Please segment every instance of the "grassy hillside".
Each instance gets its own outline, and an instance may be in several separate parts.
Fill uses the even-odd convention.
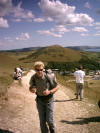
[[[99,62],[100,62],[100,52],[93,52],[81,51],[81,54],[84,56],[88,57],[89,59],[96,60]]]
[[[40,60],[46,62],[51,62],[49,61],[58,62],[68,62],[66,61],[71,62],[80,60],[81,56],[80,52],[67,48],[62,47],[58,45],[53,45],[55,46],[50,46],[46,48],[38,50],[37,52],[33,53],[28,56],[26,57],[28,58],[25,58],[21,59],[28,62],[29,60],[30,62],[33,61]]]
[[[0,95],[2,92],[2,94],[6,92],[7,87],[12,83],[13,79],[12,77],[14,69],[16,66],[19,66],[19,62],[15,59],[17,58],[13,58],[8,56],[3,53],[0,53]]]

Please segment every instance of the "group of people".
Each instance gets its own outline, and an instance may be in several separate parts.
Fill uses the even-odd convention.
[[[54,95],[53,97],[54,93],[58,90],[58,84],[56,80],[56,77],[52,76],[47,76],[47,75],[44,71],[44,63],[40,61],[38,61],[34,63],[34,69],[36,73],[32,76],[29,83],[30,85],[29,89],[31,92],[36,94],[36,101],[37,109],[39,114],[40,122],[41,133],[49,133],[50,130],[50,133],[56,133],[55,125],[54,124],[53,113],[54,99]],[[77,71],[75,71],[74,75],[76,78],[76,99],[77,97],[77,100],[80,95],[80,100],[83,100],[84,81],[85,72],[82,70],[82,66],[80,66]]]
[[[34,64],[34,69],[36,73],[32,75],[32,76],[29,82],[29,88],[30,92],[35,93],[36,95],[36,101],[37,109],[39,114],[40,124],[41,133],[49,133],[50,130],[50,133],[57,133],[56,130],[54,122],[53,114],[54,100],[54,94],[58,89],[58,83],[57,83],[55,74],[50,71],[51,70],[45,71],[44,70],[44,63],[41,61],[36,61]],[[74,71],[74,75],[76,79],[76,99],[80,98],[81,102],[83,100],[84,88],[84,82],[85,72],[83,70],[82,66],[79,66],[75,72]],[[22,76],[22,71],[24,70],[20,67],[21,68],[16,67],[14,72],[14,76],[13,76],[15,80],[20,80]],[[98,104],[100,108],[100,100]]]
[[[14,70],[13,77],[14,80],[21,80],[22,76],[22,73],[23,69],[20,65],[20,67],[16,67]]]

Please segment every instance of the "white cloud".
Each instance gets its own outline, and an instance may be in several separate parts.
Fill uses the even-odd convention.
[[[91,9],[91,6],[89,2],[86,2],[84,6],[87,8]]]
[[[19,41],[25,41],[30,39],[30,37],[29,33],[20,33],[22,34],[15,38],[13,37],[5,37],[4,39],[9,42],[12,42],[16,40]]]
[[[12,4],[12,0],[0,0],[0,16],[4,16],[9,14],[9,13],[12,9],[13,5]]]
[[[52,22],[53,20],[53,19],[49,17],[48,16],[47,21]]]
[[[88,32],[88,30],[86,28],[82,27],[76,27],[72,29],[72,31],[81,32]]]
[[[98,29],[96,30],[100,29],[100,27],[95,27],[95,29]]]
[[[15,40],[10,37],[5,37],[4,39],[10,42],[13,42]]]
[[[56,27],[51,29],[51,31],[56,32],[57,32],[61,35],[62,35],[66,32],[70,32],[69,31],[64,25],[60,25],[56,26]]]
[[[28,10],[25,10],[25,9],[21,7],[22,2],[18,2],[20,3],[16,6],[15,7],[12,3],[12,0],[0,0],[0,16],[10,15],[15,18],[17,19],[15,20],[21,19],[19,20],[24,19],[28,21],[32,21],[34,17],[34,13],[33,15],[32,11]]]
[[[32,20],[34,18],[34,14],[31,12],[33,11],[25,10],[22,8],[21,7],[21,3],[22,5],[21,1],[17,6],[13,8],[12,13],[13,13],[15,18],[19,18],[20,20],[20,18],[28,20]]]
[[[94,36],[100,36],[100,30],[99,31],[98,30]]]
[[[95,25],[100,26],[100,22],[96,22]]]
[[[58,38],[62,37],[62,36],[65,32],[69,32],[69,30],[63,25],[59,25],[55,26],[56,27],[49,29],[51,30],[38,30],[37,32],[43,35],[53,36],[56,37],[60,37]]]
[[[21,19],[12,19],[13,22],[21,22]]]
[[[60,37],[58,38],[62,37],[62,36],[65,32],[69,32],[69,30],[63,25],[59,25],[55,27],[50,29],[51,30],[42,30],[36,31],[39,33],[43,35],[53,36],[56,37]]]
[[[100,36],[100,33],[96,33],[95,36]]]
[[[82,33],[82,34],[79,35],[83,36],[88,36],[88,34],[87,34]]]
[[[0,28],[8,28],[9,26],[7,20],[2,18],[1,16],[0,21]]]
[[[43,35],[53,36],[56,37],[61,38],[63,36],[59,34],[56,34],[52,32],[49,30],[40,30],[38,31],[37,32]]]
[[[44,18],[46,17],[42,18],[34,18],[33,21],[36,22],[40,22],[38,23],[49,21],[47,22],[52,22],[54,20],[52,18],[48,17]]]
[[[100,22],[96,22],[95,24],[94,22],[94,27],[95,25],[94,29],[99,30],[100,28]]]
[[[67,26],[67,24],[76,25],[78,24],[83,25],[91,25],[91,24],[94,20],[89,16],[87,14],[79,13],[81,14],[75,13],[75,12],[76,7],[74,6],[69,6],[66,4],[62,3],[58,0],[54,1],[54,0],[53,1],[47,0],[41,0],[39,3],[39,5],[42,11],[44,16],[46,17],[50,17],[51,18],[58,24],[62,25],[66,24]]]
[[[16,40],[26,40],[30,39],[30,37],[28,33],[23,33],[18,37],[16,37]]]
[[[34,18],[34,22],[44,22],[46,21],[42,18]]]

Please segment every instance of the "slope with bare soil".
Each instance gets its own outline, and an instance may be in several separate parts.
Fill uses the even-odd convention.
[[[6,130],[7,132],[8,133],[40,133],[39,122],[38,112],[37,111],[35,101],[36,96],[35,95],[30,93],[28,89],[29,85],[29,81],[31,76],[34,72],[35,71],[30,71],[27,75],[22,78],[22,85],[19,85],[18,81],[15,81],[9,89],[8,94],[8,101],[4,101],[0,103],[0,133],[5,133],[2,131]],[[100,112],[97,112],[94,108],[96,107],[88,102],[86,98],[83,102],[73,99],[73,96],[70,91],[71,90],[66,89],[64,86],[59,85],[59,90],[55,93],[55,97],[54,116],[55,121],[57,130],[58,133],[99,133],[100,131]]]

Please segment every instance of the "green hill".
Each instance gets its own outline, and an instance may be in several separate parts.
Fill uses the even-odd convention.
[[[13,58],[8,56],[3,53],[0,53],[0,95],[6,92],[8,86],[12,83],[13,79],[12,77],[14,70],[15,67],[20,65],[19,64],[19,62],[15,59],[17,58]]]
[[[38,50],[38,51],[27,56],[28,57],[23,59],[23,60],[28,62],[31,61],[29,62],[33,61],[31,62],[38,60],[40,60],[46,62],[51,62],[49,61],[56,62],[68,62],[79,61],[81,57],[81,55],[79,51],[76,51],[69,48],[65,48],[58,45],[53,45],[55,46],[50,46],[43,49]]]
[[[0,53],[0,71],[8,71],[8,70],[13,68],[11,67],[15,67],[16,63],[17,65],[18,63],[17,59],[6,55],[2,53]]]

